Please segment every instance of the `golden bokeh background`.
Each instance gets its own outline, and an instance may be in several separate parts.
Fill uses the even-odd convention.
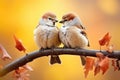
[[[98,42],[99,38],[103,36],[106,32],[110,32],[110,33],[112,37],[111,44],[114,44],[115,50],[119,50],[120,48],[120,35],[119,37],[120,31],[120,1],[118,0],[0,0],[0,43],[5,47],[9,54],[13,57],[12,61],[26,55],[22,53],[15,49],[15,43],[13,39],[13,34],[14,34],[22,40],[24,45],[26,46],[28,52],[34,51],[39,49],[36,45],[33,38],[33,31],[37,25],[41,17],[45,12],[49,11],[54,12],[57,16],[60,21],[62,15],[67,12],[74,12],[79,15],[83,23],[87,30],[89,41],[90,39],[90,45],[91,45],[90,49],[99,49],[99,45]],[[79,56],[62,55],[60,57],[62,61],[61,65],[56,64],[54,65],[49,65],[49,59],[48,57],[44,57],[34,60],[28,64],[32,66],[34,70],[34,71],[30,73],[30,80],[113,80],[118,80],[120,72],[118,71],[114,72],[112,67],[110,65],[110,69],[104,74],[106,75],[98,74],[98,75],[94,77],[92,72],[90,72],[87,78],[87,79],[84,78],[84,71],[82,66],[80,62]],[[0,79],[1,80],[13,80],[12,76],[12,72],[1,78]],[[11,61],[7,61],[3,62],[1,60],[0,64],[6,65],[7,64],[11,62]],[[61,26],[59,23],[56,25]]]

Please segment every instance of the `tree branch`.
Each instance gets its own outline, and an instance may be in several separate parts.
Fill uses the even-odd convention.
[[[53,48],[55,49],[51,49],[41,50],[35,51],[25,55],[25,56],[22,57],[14,61],[7,65],[2,69],[0,71],[0,77],[1,77],[18,68],[21,66],[25,65],[27,63],[32,61],[37,58],[45,56],[54,55],[76,55],[81,56],[79,55],[84,56],[89,56],[96,57],[96,52],[101,52],[98,50],[94,50],[80,49],[73,49],[69,48],[65,49],[61,48]],[[113,58],[120,59],[120,51],[115,51],[112,53],[110,53],[106,51],[101,51],[106,57],[106,54],[109,58]]]

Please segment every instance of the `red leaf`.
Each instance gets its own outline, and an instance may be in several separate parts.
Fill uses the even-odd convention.
[[[26,71],[26,69],[22,67],[20,67],[14,71],[18,74],[19,74]]]
[[[86,79],[89,72],[89,70],[85,70],[84,73],[85,75],[85,77]]]
[[[112,37],[108,34],[110,33],[106,33],[103,38],[102,37],[99,41],[100,46],[104,46],[104,45],[108,46],[111,38]]]
[[[100,66],[97,64],[99,64],[98,60],[95,66],[94,75],[95,77],[100,71]]]
[[[100,71],[101,69],[103,73],[103,74],[108,70],[109,66],[109,58],[105,56],[100,52],[97,52],[96,55],[98,57],[98,61],[97,59],[94,72],[94,75],[97,75]]]
[[[96,76],[100,71],[100,66],[96,66],[94,72],[94,76]]]
[[[100,62],[104,57],[103,53],[99,52],[97,52],[96,55],[99,59]]]
[[[0,53],[1,51],[3,55],[2,56],[3,61],[4,60],[8,59],[11,60],[12,58],[7,52],[5,48],[0,44]]]
[[[24,66],[22,67],[20,67],[14,71],[13,77],[17,79],[15,80],[30,80],[29,78],[30,74],[29,76],[28,71],[31,71],[29,70]]]
[[[95,63],[94,76],[95,76],[100,72],[100,68],[99,64],[102,60],[104,57],[104,56],[101,52],[97,52],[96,55],[98,59],[97,60]]]
[[[118,70],[118,68],[116,64],[116,61],[115,60],[111,60],[112,64],[113,68],[114,66],[114,71]]]
[[[94,65],[94,59],[89,57],[86,57],[86,62],[84,70],[85,68],[85,73],[84,71],[85,75],[85,79],[86,78],[90,70],[92,70]]]
[[[22,40],[19,40],[15,35],[13,36],[16,43],[16,46],[15,47],[20,51],[21,51],[25,52],[26,50],[21,41]]]
[[[109,66],[109,58],[107,57],[105,57],[99,64],[100,67],[103,72],[103,74],[108,70]]]

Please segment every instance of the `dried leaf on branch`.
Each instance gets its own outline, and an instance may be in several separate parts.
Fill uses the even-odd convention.
[[[100,46],[104,46],[104,45],[108,46],[110,41],[111,37],[109,34],[109,32],[105,34],[99,41]]]
[[[103,55],[101,52],[97,52],[96,55],[97,59],[96,57],[96,61],[94,58],[87,57],[86,59],[85,70],[84,74],[85,72],[85,76],[86,78],[90,70],[93,70],[93,66],[94,68],[94,76],[95,76],[99,73],[100,73],[101,70],[103,75],[109,68],[109,58],[108,57]]]
[[[20,51],[21,51],[25,52],[26,50],[26,49],[23,44],[21,40],[19,39],[14,35],[15,36],[13,36],[16,43],[15,47]]]
[[[109,68],[109,58],[106,56],[99,64],[101,71],[102,69],[102,74],[104,74]]]
[[[111,60],[113,68],[114,66],[114,71],[118,70],[119,69],[116,63],[116,60],[114,58],[113,60]]]
[[[15,78],[15,80],[31,80],[29,78],[30,74],[27,72],[32,71],[34,70],[30,67],[30,66],[26,64],[27,65],[25,65],[21,67],[20,67],[14,71],[13,78]]]
[[[86,63],[84,69],[85,69],[84,74],[85,72],[85,76],[86,78],[90,70],[93,70],[94,62],[94,58],[88,57],[86,57]]]
[[[2,60],[6,60],[7,59],[11,60],[12,58],[8,53],[4,47],[0,44],[0,51],[2,54]]]

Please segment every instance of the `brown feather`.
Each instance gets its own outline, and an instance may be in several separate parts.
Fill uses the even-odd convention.
[[[46,19],[50,17],[52,18],[56,18],[56,15],[55,14],[51,12],[49,12],[45,13],[42,17],[44,19]]]

